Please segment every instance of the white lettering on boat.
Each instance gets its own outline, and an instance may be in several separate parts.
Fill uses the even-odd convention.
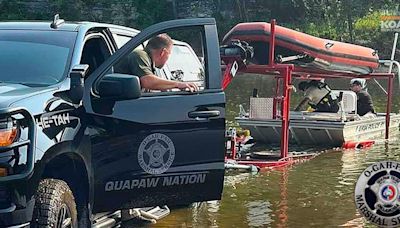
[[[384,129],[385,124],[386,123],[382,121],[382,122],[373,123],[364,125],[360,125],[356,127],[356,132],[361,132],[373,130],[381,128]]]

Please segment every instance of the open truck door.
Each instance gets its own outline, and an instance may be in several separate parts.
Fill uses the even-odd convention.
[[[223,187],[224,167],[225,97],[221,87],[221,76],[218,38],[215,19],[203,19],[187,19],[163,22],[152,26],[144,30],[119,49],[86,79],[83,100],[83,106],[87,114],[87,126],[85,134],[90,134],[92,150],[92,176],[94,185],[91,190],[91,198],[93,202],[93,213],[118,209],[160,205],[183,205],[195,202],[220,199]],[[132,75],[118,74],[116,65],[135,48],[141,48],[148,39],[160,33],[177,34],[176,40],[188,34],[187,29],[193,29],[199,32],[196,36],[201,43],[197,42],[194,48],[205,61],[203,72],[203,81],[200,92],[173,91],[149,93],[141,92],[139,78]]]

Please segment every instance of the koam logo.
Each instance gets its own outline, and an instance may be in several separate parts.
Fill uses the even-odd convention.
[[[388,15],[384,16],[381,16],[381,31],[390,32],[399,32],[400,30],[400,16],[393,16]]]

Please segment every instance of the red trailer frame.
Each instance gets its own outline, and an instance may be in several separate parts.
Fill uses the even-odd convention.
[[[270,61],[268,65],[245,65],[235,57],[222,58],[227,66],[224,72],[223,81],[223,89],[225,89],[233,77],[231,69],[236,63],[237,70],[244,73],[271,74],[275,75],[276,81],[276,88],[273,106],[273,118],[276,119],[280,118],[282,122],[281,140],[280,149],[280,160],[264,162],[259,160],[255,161],[247,160],[236,160],[240,164],[252,164],[262,168],[280,166],[293,163],[293,159],[288,156],[289,148],[289,133],[290,95],[293,88],[292,84],[292,78],[295,77],[306,79],[320,78],[364,78],[368,79],[373,78],[388,78],[388,88],[386,112],[385,139],[389,139],[389,133],[390,115],[392,103],[393,83],[394,73],[374,73],[363,75],[326,71],[299,67],[292,64],[283,64],[275,63],[274,59],[275,45],[275,29],[276,21],[274,18],[271,22],[271,32],[269,46],[269,59]],[[276,111],[280,105],[280,114]],[[278,89],[282,86],[282,92]],[[236,156],[232,156],[233,160]]]

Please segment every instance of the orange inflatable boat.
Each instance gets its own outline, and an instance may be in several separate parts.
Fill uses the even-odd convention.
[[[377,52],[373,49],[357,45],[329,40],[316,37],[290,29],[279,26],[275,26],[275,61],[283,63],[292,63],[298,66],[307,68],[320,69],[326,71],[360,74],[368,74],[379,66],[379,58]],[[253,64],[265,65],[269,63],[268,55],[271,27],[269,23],[261,22],[252,22],[250,23],[241,23],[232,28],[225,36],[222,43],[227,44],[233,40],[238,40],[245,41],[254,48],[254,57],[249,61]]]

